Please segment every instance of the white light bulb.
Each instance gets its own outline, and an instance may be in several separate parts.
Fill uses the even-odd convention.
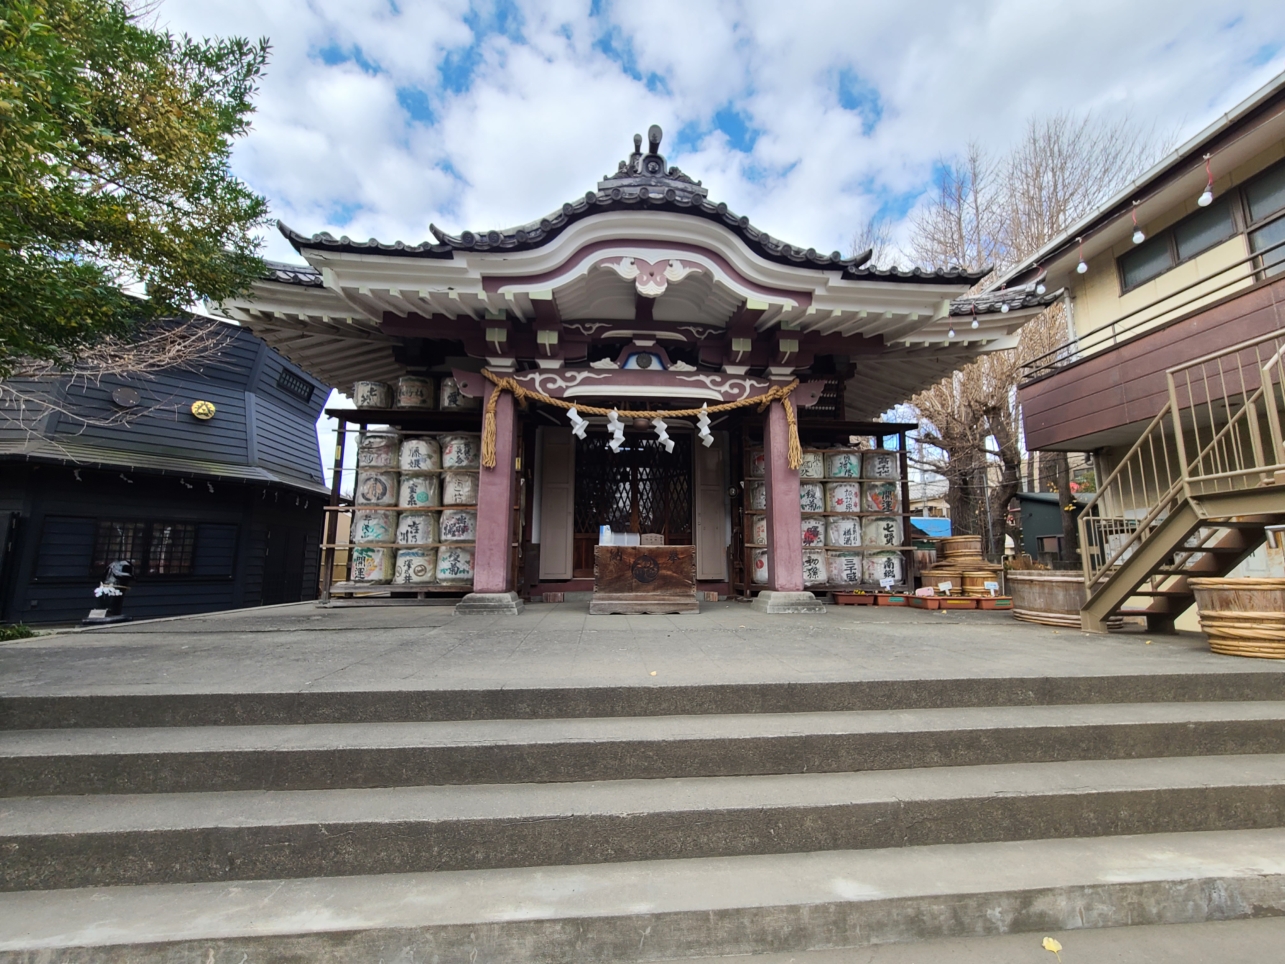
[[[1142,229],[1138,228],[1132,233],[1132,240],[1134,244],[1142,244],[1146,237]]]
[[[1002,303],[1000,309],[1001,313],[1008,313],[1011,307],[1006,303]]]
[[[1207,187],[1203,193],[1199,197],[1197,202],[1200,207],[1207,207],[1212,203],[1213,199],[1212,187]]]
[[[1046,286],[1042,282],[1037,284],[1035,290],[1038,295],[1042,295],[1046,293]]]
[[[956,335],[955,330],[952,325],[948,332],[948,337],[953,339]]]
[[[1088,266],[1084,261],[1080,261],[1077,265],[1076,272],[1080,274],[1085,274],[1088,270]]]
[[[977,318],[973,317],[971,324],[971,329],[975,329],[979,328],[979,322]]]

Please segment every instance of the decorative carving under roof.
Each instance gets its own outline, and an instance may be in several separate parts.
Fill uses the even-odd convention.
[[[872,252],[867,250],[846,258],[837,250],[827,254],[789,244],[753,226],[747,216],[737,215],[724,203],[708,201],[706,188],[675,167],[667,167],[665,158],[658,152],[663,134],[658,124],[649,129],[648,152],[643,152],[641,135],[634,135],[634,150],[615,173],[605,176],[598,187],[539,220],[508,229],[450,235],[431,223],[429,229],[436,241],[410,245],[403,242],[355,241],[345,236],[337,239],[327,231],[308,237],[278,222],[279,229],[297,250],[314,249],[353,254],[379,253],[392,256],[449,259],[455,251],[484,253],[523,251],[538,248],[550,242],[572,223],[593,215],[615,211],[652,210],[696,216],[718,223],[739,236],[760,257],[779,264],[830,271],[841,271],[846,279],[918,283],[969,284],[982,280],[990,271],[970,272],[956,267],[935,270],[867,268]]]

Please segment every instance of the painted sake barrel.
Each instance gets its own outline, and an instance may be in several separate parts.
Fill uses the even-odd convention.
[[[398,499],[398,505],[411,508],[434,507],[440,505],[440,476],[436,474],[408,474],[401,475]]]
[[[767,524],[765,515],[752,515],[750,518],[750,534],[749,542],[754,545],[763,546],[767,544]]]
[[[861,491],[860,483],[854,482],[831,482],[826,484],[826,510],[833,512],[855,512],[860,511]]]
[[[390,431],[375,431],[363,433],[358,440],[357,468],[396,468],[399,439],[398,433]]]
[[[842,547],[858,547],[862,545],[863,539],[862,520],[857,517],[828,517],[827,522],[827,536],[826,541],[828,545]]]
[[[800,487],[800,507],[802,512],[825,512],[825,496],[823,484],[818,482],[801,482]]]
[[[351,531],[353,543],[379,543],[392,542],[397,524],[397,514],[394,510],[355,510]]]
[[[474,567],[474,552],[471,546],[443,546],[439,551],[437,558],[437,582],[463,584],[472,582]]]
[[[363,547],[356,547],[351,551],[350,566],[350,580],[354,582],[371,583],[387,583],[392,576],[393,550],[383,548]]]
[[[895,585],[903,582],[904,568],[904,560],[902,554],[898,552],[882,551],[866,552],[863,567],[863,573],[866,583],[879,584],[886,579],[891,579]]]
[[[450,509],[442,511],[439,526],[440,542],[475,542],[477,535],[477,515],[475,510]]]
[[[863,456],[861,452],[853,450],[846,450],[837,452],[831,452],[828,456],[828,475],[832,478],[851,478],[855,479],[860,477]]]
[[[826,557],[825,551],[820,549],[803,549],[803,580],[805,587],[825,584],[827,580]]]
[[[858,551],[831,551],[827,552],[827,573],[829,585],[850,586],[860,584],[862,577],[862,553]]]
[[[433,378],[417,376],[402,376],[397,383],[395,404],[397,408],[432,409],[436,407],[437,400]]]
[[[863,453],[862,462],[863,477],[872,480],[900,480],[900,468],[899,455],[896,451],[882,450],[871,450]]]
[[[416,585],[431,584],[436,581],[436,550],[429,548],[398,549],[392,583],[404,585]]]
[[[765,476],[765,452],[761,449],[755,449],[750,451],[749,462],[749,473],[751,477],[762,478]]]
[[[870,512],[893,513],[899,511],[899,482],[867,482],[862,484],[862,508],[866,511]]]
[[[751,509],[766,510],[766,492],[765,483],[761,481],[752,481],[748,484],[749,506]]]
[[[446,469],[479,469],[480,465],[481,435],[476,434],[466,434],[462,435],[444,435],[440,437],[441,455],[441,468]]]
[[[900,518],[886,517],[867,517],[862,521],[863,538],[864,544],[867,548],[881,546],[892,547],[901,546],[903,537],[902,524]]]
[[[476,505],[478,498],[479,474],[475,471],[445,471],[441,476],[441,496],[443,505]]]
[[[437,528],[436,513],[428,512],[406,512],[400,514],[396,525],[395,540],[398,545],[425,545],[437,542]]]
[[[825,458],[822,452],[804,450],[802,454],[800,466],[800,477],[806,479],[820,479],[825,477]]]
[[[763,549],[754,549],[751,556],[752,582],[759,585],[766,585],[768,581],[768,564],[767,551],[764,547]]]
[[[802,519],[802,544],[804,548],[825,546],[825,518],[821,516],[807,516]]]
[[[481,404],[481,399],[465,396],[460,389],[457,380],[452,377],[446,377],[441,380],[439,397],[440,401],[439,407],[445,411],[466,411],[477,410]]]
[[[355,492],[355,504],[362,505],[392,506],[397,504],[398,476],[397,471],[377,470],[358,471]]]
[[[399,466],[402,471],[418,472],[439,470],[441,466],[441,451],[438,439],[431,437],[413,437],[404,439],[401,444],[399,456]]]
[[[357,409],[378,409],[391,407],[392,401],[392,389],[389,384],[379,381],[357,381],[353,387],[353,400]]]

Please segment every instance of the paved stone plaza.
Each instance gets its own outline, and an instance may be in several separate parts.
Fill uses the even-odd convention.
[[[467,961],[473,964],[743,960],[748,964],[889,964],[1053,961],[1038,941],[1056,934],[1066,962],[1228,964],[1271,959],[1285,926],[1285,664],[1210,655],[1201,635],[1091,634],[1026,625],[1003,613],[832,607],[820,615],[766,616],[739,602],[707,603],[687,616],[588,616],[586,602],[529,605],[520,616],[455,616],[449,606],[286,606],[54,633],[0,647],[0,962],[265,964],[280,961]]]
[[[256,692],[620,685],[640,686],[989,677],[1064,677],[1141,674],[1282,672],[1285,664],[1212,656],[1200,634],[1153,636],[1131,632],[1101,636],[1022,623],[1003,612],[957,612],[868,607],[828,607],[823,615],[764,615],[739,602],[703,603],[700,615],[589,616],[586,602],[529,605],[520,616],[454,616],[449,606],[379,606],[324,609],[308,603],[58,633],[0,646],[0,695],[173,692],[178,693]]]

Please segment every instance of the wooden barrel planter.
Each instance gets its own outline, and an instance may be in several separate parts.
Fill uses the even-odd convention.
[[[1285,578],[1193,578],[1187,581],[1195,596],[1202,630],[1207,634],[1211,651],[1218,654],[1262,658],[1285,659]]]
[[[1050,570],[1011,570],[1006,573],[1008,591],[1012,598],[1012,614],[1017,619],[1038,624],[1072,628],[1081,628],[1080,611],[1085,599],[1084,579],[1079,573]],[[1108,622],[1109,628],[1118,628],[1123,625],[1123,617],[1112,617]]]
[[[980,557],[982,550],[980,535],[962,535],[943,538],[941,543],[946,560],[963,557],[967,558]]]

